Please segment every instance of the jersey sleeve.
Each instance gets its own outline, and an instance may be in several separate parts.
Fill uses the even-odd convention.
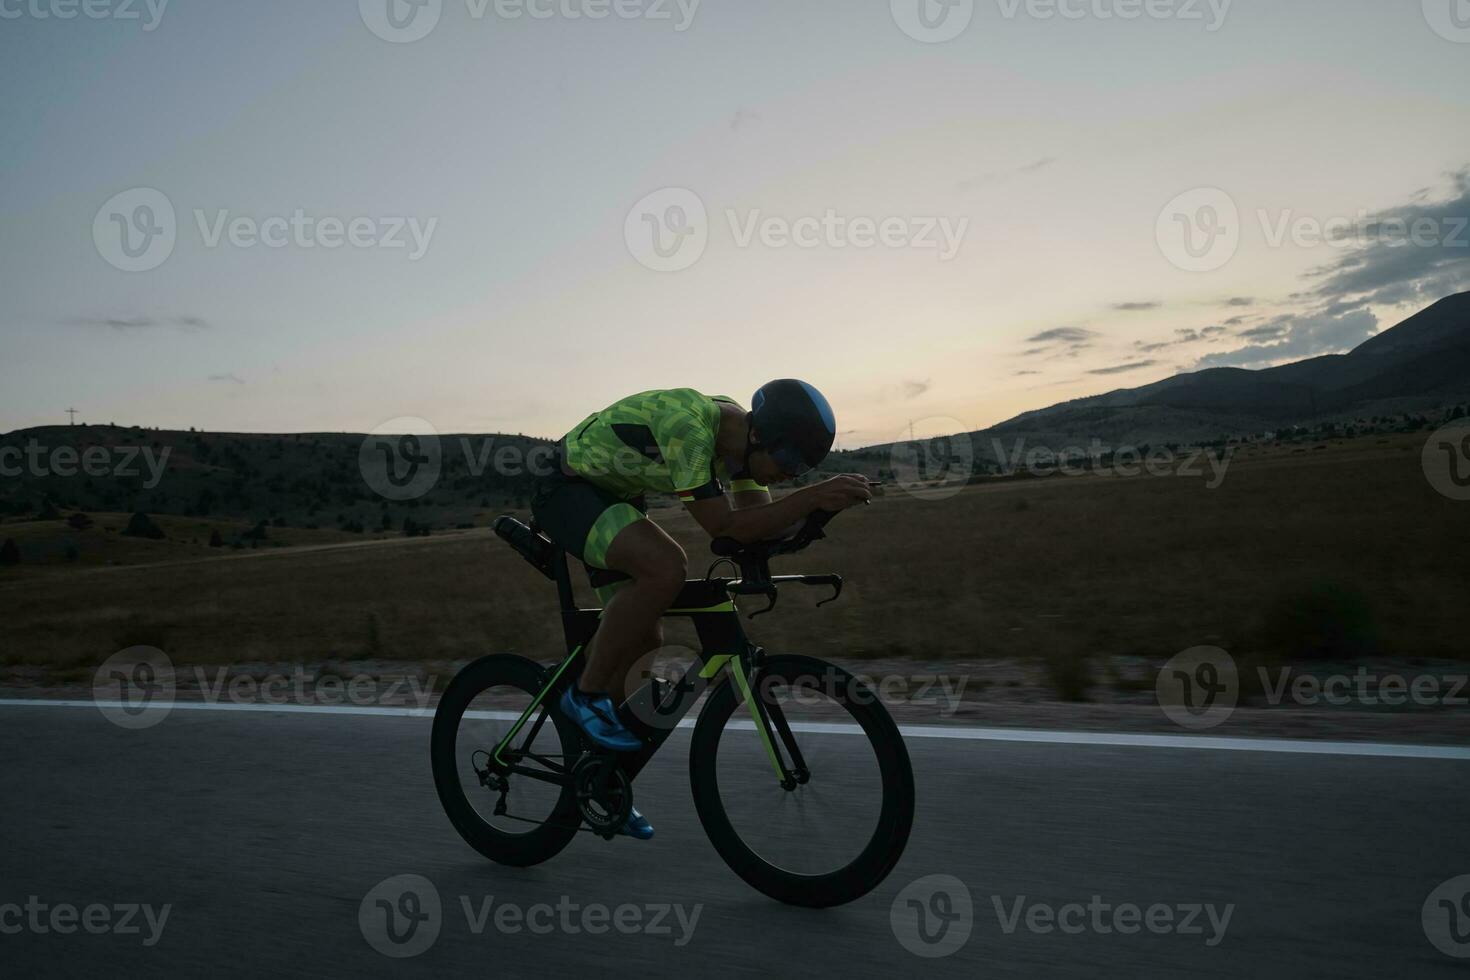
[[[654,434],[665,461],[674,490],[681,500],[686,503],[721,496],[725,491],[714,471],[715,449],[715,435],[706,420],[691,412],[681,411],[665,414],[654,427]]]

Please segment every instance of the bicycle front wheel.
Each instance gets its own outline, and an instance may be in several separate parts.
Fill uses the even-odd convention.
[[[712,693],[696,725],[691,747],[690,772],[696,809],[708,836],[723,860],[752,887],[777,900],[806,907],[828,907],[852,901],[874,889],[896,865],[908,840],[914,812],[915,794],[911,763],[898,728],[873,691],[838,666],[803,656],[777,656],[766,659],[748,687],[770,722],[770,739],[762,738],[762,721],[750,713],[743,686],[730,679]],[[783,783],[778,773],[778,758],[793,778]]]

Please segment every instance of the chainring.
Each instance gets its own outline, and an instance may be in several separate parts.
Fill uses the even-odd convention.
[[[622,768],[613,760],[604,756],[586,755],[573,767],[572,780],[580,816],[594,832],[605,835],[614,833],[625,825],[631,813],[633,800],[631,784]]]

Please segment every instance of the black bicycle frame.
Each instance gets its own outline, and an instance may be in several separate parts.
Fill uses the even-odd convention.
[[[665,617],[688,617],[695,626],[701,647],[686,674],[671,686],[653,677],[630,698],[621,713],[627,726],[646,743],[639,752],[619,754],[616,761],[631,781],[657,752],[702,695],[727,666],[756,723],[756,729],[782,785],[789,789],[805,780],[806,768],[792,731],[776,706],[755,695],[753,680],[764,653],[744,633],[731,591],[740,589],[741,580],[721,578],[689,580]],[[542,711],[527,740],[528,745],[564,690],[580,676],[583,653],[599,626],[602,610],[576,608],[566,553],[558,548],[551,560],[560,602],[568,655],[553,671],[549,680],[494,751],[494,762],[538,710]],[[825,584],[827,576],[788,576],[767,580]],[[772,733],[773,725],[787,756],[783,756]]]

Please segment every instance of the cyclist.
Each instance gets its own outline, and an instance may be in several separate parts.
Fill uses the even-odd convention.
[[[684,549],[647,517],[647,493],[675,493],[707,534],[749,543],[776,538],[815,510],[839,511],[872,498],[866,476],[844,474],[801,488],[773,502],[766,487],[808,473],[828,455],[837,432],[831,406],[815,387],[791,379],[770,382],[755,393],[749,413],[728,396],[707,396],[689,388],[647,391],[630,396],[583,420],[560,441],[551,473],[538,479],[531,507],[537,524],[564,550],[584,561],[604,607],[599,626],[587,651],[581,677],[563,696],[560,708],[595,744],[612,751],[635,751],[642,743],[618,718],[612,695],[629,696],[627,674],[638,658],[662,645],[661,615],[674,603],[688,576]],[[638,839],[652,838],[653,828],[635,808],[622,832]]]

